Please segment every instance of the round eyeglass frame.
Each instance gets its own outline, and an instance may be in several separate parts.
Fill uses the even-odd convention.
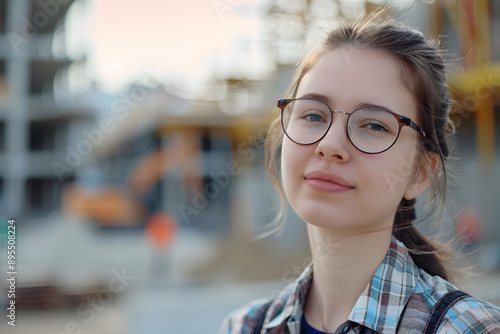
[[[297,144],[302,145],[312,145],[322,140],[329,131],[333,123],[333,117],[331,117],[328,127],[324,134],[318,139],[309,143],[301,143],[291,138],[285,129],[284,118],[284,112],[286,108],[291,102],[299,100],[308,100],[320,103],[327,107],[332,114],[337,113],[348,115],[345,131],[350,142],[355,148],[361,152],[368,154],[377,154],[382,153],[390,149],[396,142],[403,126],[407,126],[419,133],[424,140],[428,137],[423,130],[412,120],[409,117],[403,116],[383,108],[377,107],[364,107],[358,108],[349,113],[344,111],[332,109],[329,105],[322,101],[313,98],[305,97],[299,97],[301,98],[283,99],[278,99],[277,105],[281,110],[281,125],[284,132],[288,139]],[[373,108],[385,111],[393,115],[398,122],[399,126],[398,131],[392,143],[388,147],[381,151],[373,152],[364,151],[355,145],[350,136],[348,128],[349,120],[352,114],[359,110],[366,109],[368,108],[373,109]]]

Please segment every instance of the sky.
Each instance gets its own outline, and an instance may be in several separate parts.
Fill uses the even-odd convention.
[[[87,75],[101,90],[112,93],[120,92],[133,82],[140,82],[152,67],[163,74],[163,78],[167,84],[183,88],[192,87],[203,87],[209,78],[235,76],[262,78],[273,69],[272,61],[266,57],[265,45],[259,44],[259,39],[266,36],[263,20],[259,16],[260,7],[275,2],[279,3],[285,0],[98,0],[81,0],[74,3],[68,16],[67,28],[68,32],[67,43],[71,52],[84,54],[86,58],[85,66]],[[332,0],[317,0],[319,14],[329,18],[331,14],[323,13]],[[362,4],[363,0],[340,0],[348,8]],[[413,0],[397,0],[396,4],[410,6]],[[76,85],[82,79],[75,76],[73,81]],[[293,3],[287,1],[288,8]]]
[[[257,0],[146,0],[91,0],[88,12],[89,37],[88,66],[90,76],[99,83],[100,88],[110,91],[120,90],[132,81],[139,80],[147,68],[155,67],[179,81],[196,82],[206,78],[216,63],[222,66],[232,52],[237,37],[246,36],[255,36],[257,28],[257,21],[249,15],[242,15],[241,8],[255,4]]]

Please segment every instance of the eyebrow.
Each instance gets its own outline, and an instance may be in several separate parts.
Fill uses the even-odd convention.
[[[301,96],[304,97],[311,98],[317,100],[318,100],[326,104],[333,110],[336,110],[330,106],[332,105],[331,101],[328,96],[323,95],[318,93],[308,93]],[[375,107],[386,110],[391,112],[395,112],[389,108],[385,106],[379,105],[372,103],[361,103],[357,105],[357,106],[354,110],[365,107]],[[348,112],[352,112],[352,109],[351,111]]]

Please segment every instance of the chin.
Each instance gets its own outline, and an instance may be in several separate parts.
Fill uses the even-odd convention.
[[[354,233],[373,232],[378,230],[384,226],[392,227],[392,220],[384,215],[384,217],[380,219],[374,219],[374,215],[368,215],[363,219],[359,219],[354,220],[352,213],[346,212],[337,212],[334,210],[325,210],[325,208],[309,208],[306,210],[298,210],[296,212],[301,219],[308,224],[334,232],[341,232],[345,233],[350,231]]]
[[[322,228],[341,231],[346,230],[352,228],[355,224],[348,218],[338,214],[318,209],[319,210],[309,210],[300,212],[296,212],[301,219],[305,222],[312,225]],[[322,214],[318,214],[319,211]]]

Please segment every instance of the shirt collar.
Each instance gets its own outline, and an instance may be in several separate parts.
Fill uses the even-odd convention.
[[[267,329],[271,329],[284,326],[286,322],[288,326],[300,327],[300,321],[302,316],[307,294],[312,281],[313,267],[311,262],[304,270],[291,286],[280,293],[273,304],[280,301],[287,295],[289,295],[286,299],[281,312],[263,327]]]
[[[413,293],[419,278],[419,269],[414,263],[406,247],[392,235],[390,247],[385,257],[372,278],[355,304],[349,316],[348,320],[369,328],[379,333],[395,333],[400,316],[406,304]],[[300,320],[302,316],[306,298],[312,279],[313,271],[311,262],[293,284],[286,289],[274,301],[282,300],[287,293],[288,297],[284,301],[281,312],[263,327],[270,329],[287,325],[295,327],[300,326]]]
[[[391,243],[388,252],[369,283],[355,304],[348,318],[351,321],[358,323],[375,331],[381,333],[395,333],[402,312],[406,304],[412,295],[419,279],[419,270],[413,261],[406,247],[392,235]]]

